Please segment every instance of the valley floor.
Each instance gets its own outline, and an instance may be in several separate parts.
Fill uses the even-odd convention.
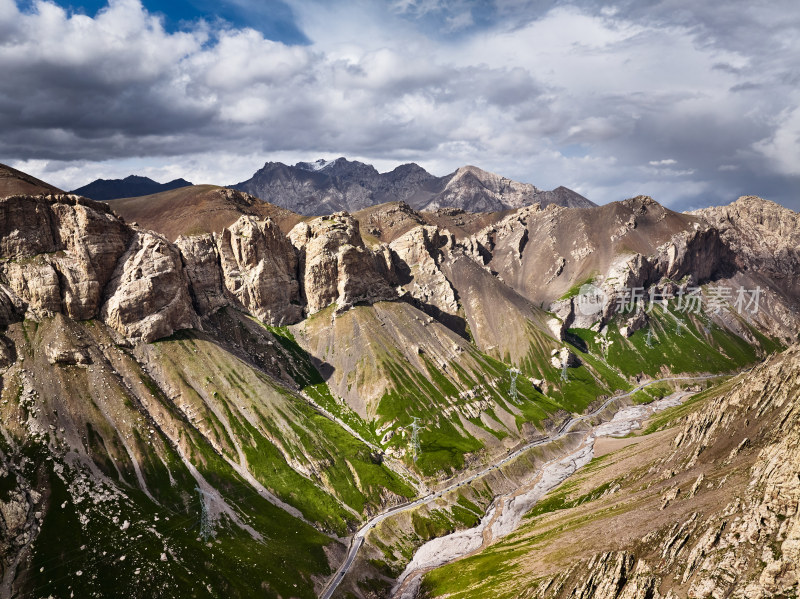
[[[625,435],[638,428],[645,419],[664,410],[677,406],[693,393],[679,391],[648,404],[630,405],[631,399],[648,387],[668,384],[711,383],[728,375],[673,376],[649,381],[626,393],[609,398],[591,412],[565,420],[555,431],[530,443],[475,473],[458,477],[455,482],[440,486],[438,490],[410,503],[394,508],[368,521],[352,539],[348,556],[320,595],[321,599],[332,597],[339,585],[354,566],[356,557],[370,531],[383,521],[425,505],[456,501],[461,489],[482,485],[487,474],[503,473],[504,468],[535,448],[555,445],[565,439],[554,451],[555,457],[526,473],[519,486],[494,499],[478,526],[433,539],[418,549],[400,577],[391,595],[400,599],[412,599],[418,593],[422,575],[440,566],[477,553],[516,529],[527,511],[547,492],[572,475],[597,453],[596,443],[601,444],[601,452],[608,453],[602,444],[629,444],[639,439],[619,439],[609,435]]]
[[[469,556],[426,573],[418,596],[460,598],[606,598],[797,597],[800,549],[800,405],[800,348],[795,346],[744,375],[731,380],[653,418],[641,435],[615,443],[531,508],[517,531]]]

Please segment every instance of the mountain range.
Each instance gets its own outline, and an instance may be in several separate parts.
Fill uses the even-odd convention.
[[[159,183],[147,177],[131,175],[122,179],[98,179],[86,185],[73,190],[72,193],[98,201],[103,201],[148,195],[192,185],[191,183],[181,178],[165,183]]]
[[[449,175],[437,178],[415,163],[404,164],[389,172],[379,173],[373,166],[341,157],[332,161],[300,162],[292,166],[277,162],[268,162],[249,179],[231,186],[266,201],[304,215],[317,215],[343,211],[353,212],[389,201],[404,201],[416,210],[431,211],[442,208],[455,208],[470,212],[494,212],[518,208],[538,202],[543,206],[553,203],[570,207],[586,207],[595,205],[579,194],[564,187],[549,191],[543,191],[530,184],[520,183],[472,166],[461,167]]]
[[[389,178],[358,162],[275,167],[276,190],[297,181],[329,195],[294,195],[309,206],[353,200],[352,210],[312,216],[271,204],[248,192],[203,184],[105,203],[61,191],[14,169],[0,169],[0,596],[389,597],[605,597],[648,598],[793,596],[800,580],[800,481],[796,474],[800,422],[796,394],[800,373],[800,214],[758,197],[745,196],[726,206],[679,214],[642,195],[603,206],[529,202],[538,192],[467,166],[441,182],[413,165]],[[602,444],[598,427],[665,398],[670,409]],[[436,562],[426,545],[436,538],[470,549],[458,562]],[[556,464],[573,477],[542,489]],[[521,507],[511,535],[502,516]]]

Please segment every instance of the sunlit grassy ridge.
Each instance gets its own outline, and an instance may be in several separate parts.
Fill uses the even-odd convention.
[[[224,454],[234,461],[241,461],[241,452],[250,471],[257,480],[278,497],[299,509],[310,520],[341,534],[358,522],[362,513],[377,510],[387,490],[404,497],[414,493],[398,476],[380,463],[369,447],[356,439],[338,425],[317,412],[311,405],[262,373],[219,349],[215,344],[187,332],[187,338],[158,343],[162,364],[170,365],[165,374],[195,400],[191,405],[203,409]]]

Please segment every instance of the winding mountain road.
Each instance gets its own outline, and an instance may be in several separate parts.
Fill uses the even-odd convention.
[[[319,599],[330,599],[339,585],[351,568],[368,532],[381,522],[392,516],[432,502],[446,494],[475,480],[501,467],[532,448],[553,442],[564,437],[579,423],[594,417],[603,411],[615,401],[629,397],[641,390],[656,383],[678,381],[697,381],[730,376],[726,374],[662,378],[649,381],[624,394],[613,396],[592,412],[565,420],[552,434],[531,442],[509,454],[498,461],[463,480],[410,502],[396,506],[372,518],[361,527],[352,538],[347,557],[320,593]]]

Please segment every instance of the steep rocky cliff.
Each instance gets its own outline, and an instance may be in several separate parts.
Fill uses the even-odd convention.
[[[356,303],[395,299],[398,294],[381,273],[380,258],[366,248],[359,232],[358,222],[346,213],[337,213],[298,224],[289,232],[289,238],[299,253],[301,275],[308,312],[313,313],[335,302],[338,310],[343,310]]]
[[[727,206],[713,207],[695,211],[691,214],[703,217],[714,227],[720,231],[720,235],[735,253],[737,265],[741,268],[766,274],[788,292],[796,295],[800,289],[800,282],[795,275],[800,264],[800,215],[775,203],[753,196],[744,196]]]
[[[150,341],[170,334],[175,330],[197,326],[198,320],[191,306],[187,281],[177,249],[159,235],[127,226],[119,221],[106,205],[77,197],[78,196],[12,196],[1,200],[4,218],[0,224],[0,255],[2,259],[3,311],[9,321],[52,316],[61,313],[77,320],[101,318],[125,337]]]
[[[259,221],[252,217],[243,216],[220,234],[215,236],[224,280],[226,287],[250,313],[266,323],[279,325],[299,320],[302,314],[300,303],[300,290],[297,274],[298,260],[294,249],[287,238],[270,219]]]
[[[261,221],[249,216],[244,216],[218,234],[206,234],[177,238],[176,244],[180,250],[187,272],[196,309],[201,316],[206,316],[229,304],[252,314],[267,324],[280,325],[296,322],[302,317],[303,310],[300,301],[300,286],[298,280],[298,260],[295,250],[271,219]]]
[[[393,288],[380,273],[380,259],[363,245],[356,221],[345,214],[301,225],[302,232],[309,231],[297,250],[271,220],[244,216],[218,234],[179,238],[176,246],[158,234],[122,223],[107,205],[74,196],[11,196],[1,200],[4,218],[0,224],[0,277],[3,324],[24,318],[40,318],[62,313],[76,320],[100,318],[126,338],[148,342],[169,335],[176,330],[201,327],[199,318],[225,305],[239,306],[266,323],[279,325],[298,321],[303,315],[300,281],[312,313],[336,301],[342,309],[356,302],[397,297]]]
[[[393,257],[393,267],[400,282],[409,293],[423,305],[438,313],[456,315],[459,308],[455,292],[440,266],[444,258],[444,252],[451,249],[456,242],[449,233],[430,226],[419,226],[389,244]]]

